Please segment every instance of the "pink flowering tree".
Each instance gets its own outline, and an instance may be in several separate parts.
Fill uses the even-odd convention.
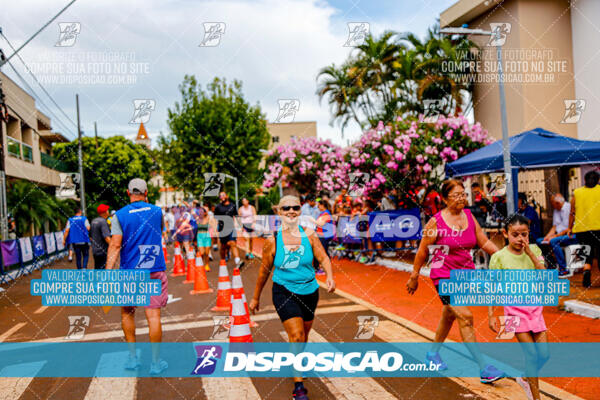
[[[435,122],[427,121],[422,117],[399,118],[395,121],[387,124],[379,122],[378,126],[367,131],[352,145],[345,152],[346,161],[351,165],[347,173],[369,173],[369,178],[363,193],[372,199],[378,199],[391,190],[396,188],[401,199],[407,199],[418,185],[439,185],[444,178],[444,164],[450,162],[492,142],[487,138],[487,131],[482,128],[479,123],[470,124],[464,116],[454,117],[439,116]]]
[[[293,138],[290,144],[278,146],[267,153],[266,162],[266,169],[262,186],[267,190],[277,185],[280,180],[284,188],[291,187],[301,192],[308,192],[315,193],[321,191],[333,192],[339,190],[347,181],[346,173],[350,167],[345,160],[343,149],[327,140],[311,137],[307,138]]]

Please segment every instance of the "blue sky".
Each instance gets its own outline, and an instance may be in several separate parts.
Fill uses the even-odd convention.
[[[74,93],[79,93],[82,125],[86,135],[93,135],[93,122],[97,121],[100,136],[119,134],[134,138],[138,126],[130,123],[134,113],[134,99],[151,99],[156,103],[146,127],[151,137],[168,132],[167,111],[179,98],[177,87],[185,74],[193,74],[204,84],[216,76],[242,80],[246,99],[253,104],[259,103],[270,121],[277,118],[279,99],[299,99],[300,105],[295,121],[317,121],[318,135],[343,145],[339,128],[329,126],[329,112],[325,102],[320,106],[316,94],[316,76],[320,68],[333,63],[339,64],[348,56],[350,49],[342,44],[348,39],[348,22],[368,22],[371,32],[379,34],[385,30],[408,31],[423,35],[443,10],[453,4],[455,0],[352,1],[348,0],[318,1],[270,0],[248,1],[224,1],[106,0],[101,3],[79,0],[22,51],[21,55],[66,113],[75,121]],[[66,1],[26,0],[21,2],[5,2],[0,20],[4,35],[17,47],[68,2]],[[54,128],[72,139],[76,130],[46,97],[25,70],[18,59],[10,61],[36,91],[43,101],[63,122],[53,121]],[[224,22],[225,31],[216,47],[201,47],[205,22]],[[56,46],[60,32],[59,23],[76,22],[80,29],[72,46]],[[344,137],[351,139],[361,135],[357,126],[349,126]],[[22,85],[8,65],[1,70]],[[7,55],[12,53],[5,41],[0,38],[0,46]],[[41,110],[56,120],[45,106],[37,104]],[[128,70],[118,71],[124,64]]]

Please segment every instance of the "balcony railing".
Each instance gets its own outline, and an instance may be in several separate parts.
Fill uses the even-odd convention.
[[[41,155],[41,164],[46,167],[62,172],[68,172],[68,168],[66,164],[63,162],[49,155],[44,153],[40,153]]]

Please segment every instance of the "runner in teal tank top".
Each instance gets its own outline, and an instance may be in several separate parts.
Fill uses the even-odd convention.
[[[253,298],[248,306],[251,312],[256,313],[259,309],[259,301],[261,293],[273,268],[273,286],[272,291],[273,303],[287,333],[290,343],[305,343],[312,325],[319,296],[318,290],[319,286],[315,276],[315,271],[313,267],[313,259],[317,259],[326,273],[326,284],[328,292],[332,292],[336,289],[333,277],[331,262],[314,230],[299,227],[299,219],[301,207],[298,197],[292,196],[284,196],[280,201],[278,207],[278,213],[281,220],[281,228],[275,233],[275,237],[271,237],[266,240],[263,250],[261,265]],[[308,400],[307,391],[304,387],[302,377],[294,377],[295,386],[292,397],[297,400]]]
[[[292,293],[303,295],[307,295],[314,292],[319,288],[318,284],[315,278],[315,270],[313,267],[313,260],[314,256],[310,242],[303,229],[300,225],[301,245],[296,249],[290,250],[283,244],[281,228],[277,233],[276,240],[276,250],[274,262],[273,282],[283,286]]]

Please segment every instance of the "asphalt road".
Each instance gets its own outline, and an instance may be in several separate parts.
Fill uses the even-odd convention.
[[[162,378],[0,378],[0,400],[17,400],[65,399],[72,400],[113,399],[119,400],[154,399],[290,399],[293,385],[291,378]],[[114,307],[107,314],[99,307],[42,307],[40,297],[30,296],[30,281],[41,277],[40,270],[2,287],[7,290],[0,293],[0,341],[9,342],[48,341],[63,342],[70,329],[69,316],[89,316],[89,324],[81,341],[125,341],[120,326],[120,312]],[[505,379],[493,385],[483,385],[475,378],[310,378],[305,381],[311,400],[328,399],[525,399],[524,394],[512,380]],[[358,316],[378,316],[379,324],[370,341],[405,342],[427,341],[416,332],[381,313],[376,308],[347,296],[331,294],[320,288],[320,300],[310,341],[344,342],[355,341],[358,328]],[[210,312],[216,301],[216,293],[191,296],[192,284],[183,284],[185,277],[169,277],[169,292],[172,298],[162,314],[163,342],[183,342],[210,341],[214,330],[213,316],[226,314]],[[284,329],[276,314],[271,301],[271,285],[269,281],[263,292],[260,311],[255,318],[259,325],[251,330],[255,342],[285,342]],[[252,297],[260,259],[249,261],[241,273],[247,299]],[[147,326],[142,310],[138,310],[136,317],[138,342],[148,341]],[[218,273],[217,261],[213,261],[207,276],[211,287],[216,288]],[[47,268],[75,268],[65,259]],[[172,257],[170,253],[168,273],[172,268]],[[232,261],[228,268],[231,275]]]

